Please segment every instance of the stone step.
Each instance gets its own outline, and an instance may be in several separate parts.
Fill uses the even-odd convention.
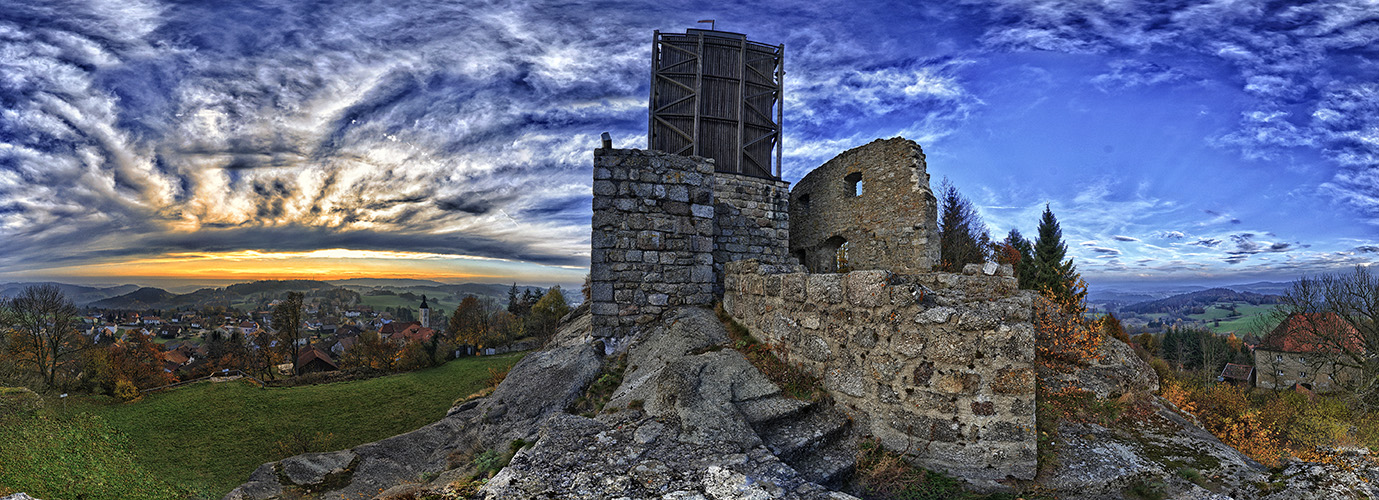
[[[827,444],[802,457],[791,465],[804,477],[811,481],[824,486],[834,486],[847,479],[855,471],[857,450],[855,440],[845,438],[834,440]]]
[[[785,397],[774,396],[735,403],[738,409],[750,425],[755,429],[775,423],[781,420],[793,418],[814,406],[814,403]]]
[[[805,413],[794,419],[783,420],[759,433],[766,447],[777,456],[788,463],[800,456],[826,444],[844,433],[849,424],[846,416],[830,407],[814,406],[812,410]]]

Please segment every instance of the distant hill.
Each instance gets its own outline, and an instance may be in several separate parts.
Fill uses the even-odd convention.
[[[1292,286],[1292,282],[1272,282],[1262,281],[1253,283],[1237,285],[1230,285],[1226,287],[1237,291],[1271,295],[1280,295],[1284,293]]]
[[[1143,314],[1165,313],[1177,311],[1187,308],[1203,307],[1220,302],[1242,302],[1255,305],[1277,303],[1278,296],[1247,292],[1240,292],[1226,288],[1213,288],[1206,290],[1182,294],[1161,299],[1137,303],[1120,308],[1121,311]]]
[[[0,284],[0,298],[8,298],[16,296],[26,287],[40,285],[56,285],[75,305],[84,306],[96,301],[129,293],[140,288],[135,285],[124,285],[109,287],[96,287],[50,282],[15,282],[11,283]]]
[[[242,296],[257,293],[276,293],[292,291],[301,291],[328,288],[335,288],[335,286],[327,282],[311,280],[264,280],[245,283],[241,283],[228,286],[224,290],[229,293]]]
[[[185,307],[196,308],[212,305],[228,306],[236,302],[258,295],[278,296],[290,291],[306,292],[323,289],[334,289],[338,287],[326,282],[310,280],[266,280],[231,285],[224,288],[205,288],[184,294],[175,294],[159,288],[141,288],[129,293],[92,302],[88,306],[107,309],[165,309]]]
[[[88,304],[93,307],[109,309],[152,309],[166,307],[167,303],[174,299],[177,295],[159,288],[145,287],[126,294],[96,301]]]
[[[425,286],[442,286],[447,284],[431,280],[415,279],[362,278],[352,278],[340,280],[327,280],[327,283],[339,286],[356,287],[402,287]]]

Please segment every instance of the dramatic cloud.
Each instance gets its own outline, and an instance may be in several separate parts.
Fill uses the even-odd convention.
[[[1076,2],[1041,0],[971,0],[934,4],[781,1],[766,5],[558,4],[543,1],[435,3],[421,1],[309,3],[280,0],[180,3],[145,0],[62,1],[9,3],[0,12],[0,276],[185,253],[256,251],[289,253],[328,249],[494,259],[559,270],[574,280],[589,259],[590,155],[600,132],[610,131],[617,147],[644,147],[650,32],[696,26],[697,19],[718,18],[723,28],[787,47],[783,177],[792,182],[837,153],[880,137],[905,136],[923,143],[932,175],[951,175],[975,199],[998,234],[1019,226],[1030,236],[1046,202],[1062,217],[1066,241],[1088,241],[1069,250],[1090,274],[1126,272],[1116,255],[1163,273],[1218,271],[1222,257],[1239,269],[1252,254],[1280,253],[1312,264],[1269,262],[1273,269],[1295,271],[1351,264],[1379,225],[1379,61],[1370,47],[1379,45],[1378,12],[1363,0],[1261,5],[1244,2]],[[1338,222],[1278,227],[1293,215]],[[1156,114],[1180,103],[1192,116]],[[1078,53],[1077,58],[1046,58],[1038,52]],[[1179,126],[1194,127],[1188,138],[1173,135]],[[1135,242],[1118,249],[1097,242]]]

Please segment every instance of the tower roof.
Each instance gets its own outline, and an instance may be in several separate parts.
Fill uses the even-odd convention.
[[[422,295],[422,301],[420,307],[422,309],[429,309],[429,307],[427,303],[426,295]]]

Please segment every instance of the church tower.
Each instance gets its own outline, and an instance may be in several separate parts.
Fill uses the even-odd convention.
[[[430,318],[429,314],[430,311],[425,294],[423,295],[420,307],[420,323],[423,328],[429,328]]]

